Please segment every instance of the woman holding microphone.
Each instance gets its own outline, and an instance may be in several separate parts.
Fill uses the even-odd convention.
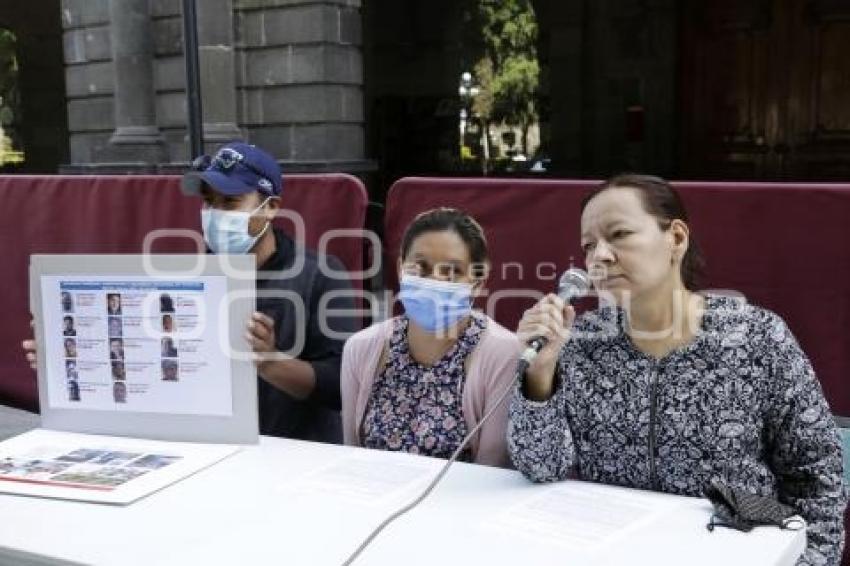
[[[788,504],[807,521],[808,544],[800,564],[837,565],[840,560],[847,493],[843,484],[840,442],[829,409],[808,360],[780,316],[735,298],[703,295],[694,292],[701,259],[687,225],[687,215],[677,194],[664,179],[624,174],[605,182],[584,201],[581,219],[581,242],[590,276],[600,297],[600,308],[575,319],[575,311],[556,296],[549,295],[524,314],[517,332],[522,343],[541,335],[549,341],[529,367],[511,404],[507,443],[515,466],[533,481],[557,481],[575,475],[584,480],[700,497],[712,480]]]

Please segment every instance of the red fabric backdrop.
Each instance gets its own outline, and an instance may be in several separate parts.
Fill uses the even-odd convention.
[[[3,323],[0,327],[0,403],[33,410],[37,408],[35,375],[25,362],[19,345],[30,333],[28,268],[30,253],[141,253],[145,235],[152,230],[170,228],[200,230],[200,198],[187,198],[180,192],[178,176],[0,176],[0,248],[3,254],[3,292],[0,296]],[[333,228],[363,229],[368,198],[360,180],[347,175],[325,175],[288,175],[284,181],[282,207],[300,214],[305,222],[305,245],[315,248],[322,234]],[[337,256],[350,271],[361,271],[363,262],[363,242],[355,236],[330,240],[327,251]],[[195,241],[187,239],[158,240],[154,252],[191,253],[197,249]],[[281,227],[294,234],[291,221],[279,219]],[[363,281],[353,281],[359,287]]]
[[[789,325],[813,363],[834,413],[850,416],[850,218],[850,185],[707,183],[677,183],[690,214],[692,232],[707,258],[706,288],[731,289],[742,292],[749,301],[779,313]],[[395,266],[404,229],[417,213],[439,206],[453,206],[467,211],[479,220],[486,230],[494,265],[487,289],[496,320],[509,328],[514,328],[523,310],[534,303],[531,298],[498,298],[506,289],[530,289],[549,293],[556,284],[555,276],[571,265],[584,266],[579,244],[579,207],[582,198],[595,181],[406,178],[397,182],[390,191],[386,207],[385,266]],[[397,288],[395,269],[386,269],[389,287]]]

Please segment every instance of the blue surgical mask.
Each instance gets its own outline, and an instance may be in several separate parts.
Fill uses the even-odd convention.
[[[257,236],[251,236],[248,230],[250,218],[264,206],[272,197],[268,197],[259,207],[250,212],[240,211],[228,211],[212,208],[201,208],[201,222],[205,241],[213,253],[220,254],[245,254],[252,248],[269,227],[269,222]]]
[[[411,275],[403,274],[400,283],[400,293],[399,297],[410,320],[427,332],[436,333],[451,327],[464,317],[470,314],[472,305],[472,285],[468,284],[434,280]]]

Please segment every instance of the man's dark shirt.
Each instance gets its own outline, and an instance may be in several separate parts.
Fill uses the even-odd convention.
[[[315,389],[307,399],[299,401],[260,378],[258,382],[260,430],[261,434],[281,437],[337,443],[341,443],[340,400],[340,366],[344,339],[328,337],[322,330],[320,318],[324,318],[326,327],[340,334],[350,335],[359,329],[361,322],[350,314],[340,317],[339,310],[351,310],[355,308],[354,298],[349,295],[333,298],[327,302],[326,310],[338,316],[323,315],[318,312],[322,296],[331,291],[351,289],[349,281],[332,278],[320,271],[316,253],[297,245],[282,231],[275,229],[276,251],[257,271],[257,309],[275,320],[276,348],[312,365],[316,379]],[[275,278],[292,266],[299,255],[304,259],[302,268],[282,278]],[[341,262],[332,256],[327,256],[326,264],[339,274],[345,270]],[[303,348],[299,351],[290,351],[296,343],[299,331],[303,337]],[[288,292],[292,297],[263,297],[266,292]],[[298,300],[303,301],[303,309],[295,308]]]

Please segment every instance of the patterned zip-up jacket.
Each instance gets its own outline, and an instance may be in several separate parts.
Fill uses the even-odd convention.
[[[843,484],[841,446],[831,413],[809,362],[784,322],[776,314],[728,297],[708,297],[700,331],[691,343],[658,360],[637,350],[624,330],[624,310],[609,307],[586,313],[576,320],[570,339],[561,353],[558,371],[560,382],[554,396],[544,403],[527,400],[519,387],[511,404],[508,432],[508,446],[515,466],[531,480],[540,482],[564,479],[574,472],[580,479],[699,497],[713,477],[756,494],[773,497],[794,507],[807,522],[808,545],[798,564],[837,565],[840,561],[847,490]]]

